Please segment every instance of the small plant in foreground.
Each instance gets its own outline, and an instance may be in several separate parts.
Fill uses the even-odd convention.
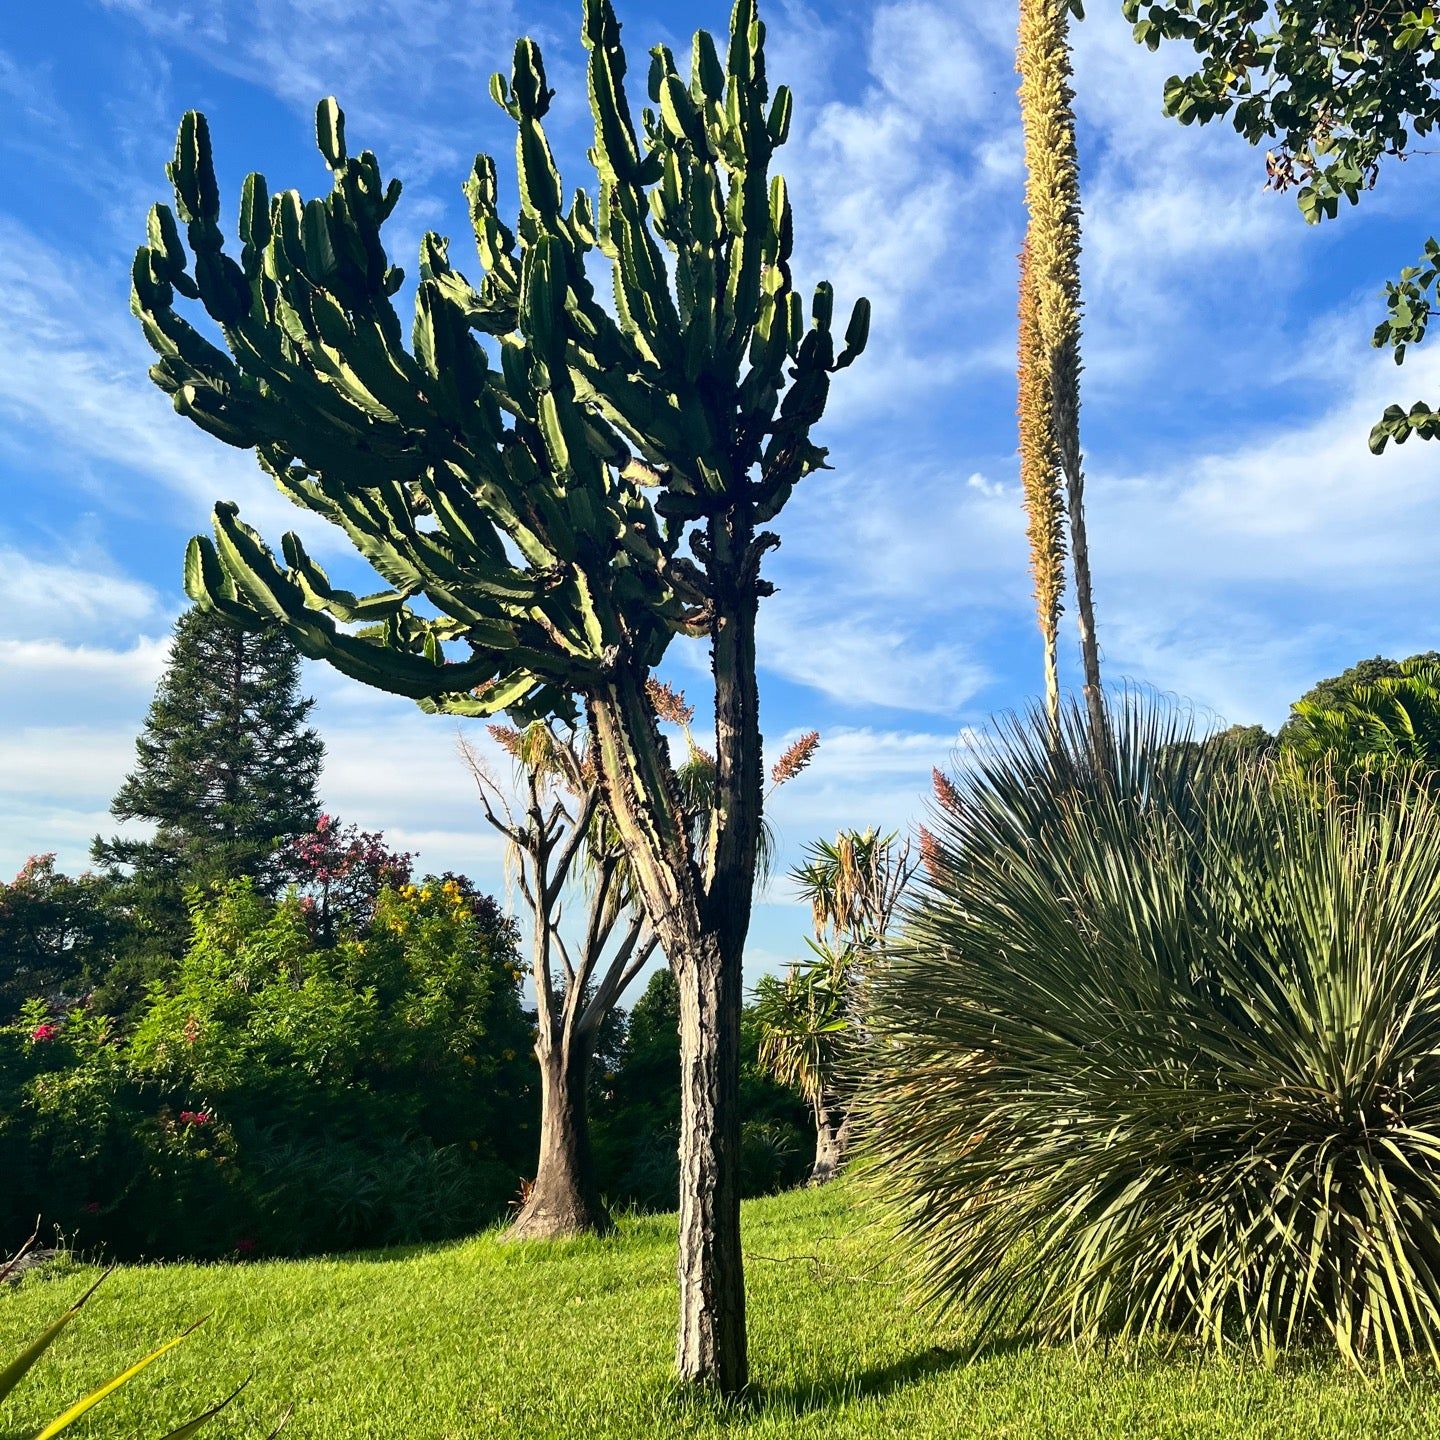
[[[1042,716],[1006,727],[940,795],[926,869],[904,943],[872,977],[870,1123],[888,1194],[934,1299],[975,1303],[1012,1324],[1020,1307],[1044,1336],[1082,1340],[1160,1332],[1242,1342],[1267,1359],[1283,1346],[1327,1338],[1345,1360],[1391,1365],[1417,1354],[1440,1362],[1440,1280],[1433,1218],[1440,1213],[1440,801],[1411,771],[1299,794],[1265,771],[1186,744],[1188,725],[1130,700],[1096,741],[1083,714],[1071,708],[1057,735]]]
[[[197,1322],[70,1406],[36,1432],[33,1440],[49,1440],[67,1430],[97,1405],[113,1394],[151,1364],[186,1339],[203,1322]],[[0,1371],[0,1404],[4,1404],[33,1367],[93,1296],[110,1272],[106,1271],[68,1310],[43,1330]],[[247,1381],[243,1383],[219,1402],[166,1433],[164,1440],[180,1440],[196,1433],[231,1403]],[[0,1285],[21,1262],[33,1244],[33,1239],[8,1262],[0,1263]],[[271,1434],[271,1440],[286,1423],[283,1419]]]

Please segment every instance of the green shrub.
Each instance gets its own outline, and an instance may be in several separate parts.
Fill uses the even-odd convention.
[[[403,1242],[467,1233],[500,1216],[531,1156],[531,1030],[523,1007],[512,931],[490,902],[451,876],[382,893],[369,931],[331,946],[318,944],[299,901],[272,902],[239,880],[193,913],[193,942],[172,984],[153,984],[124,1034],[112,1019],[78,1007],[57,1020],[35,1005],[0,1043],[0,1160],[13,1158],[18,1182],[0,1200],[0,1221],[16,1228],[41,1212],[84,1246],[101,1245],[116,1256],[291,1254]]]
[[[1418,1352],[1440,1360],[1440,808],[1422,781],[1403,773],[1316,795],[1273,784],[1265,767],[1190,745],[1187,725],[1130,700],[1097,747],[1074,710],[1053,738],[1043,720],[1012,723],[981,748],[955,784],[942,780],[927,870],[903,943],[873,980],[867,1116],[878,1172],[935,1299],[978,1303],[991,1323],[1024,1319],[1052,1339],[1176,1331],[1246,1342],[1260,1354],[1325,1337],[1348,1359],[1391,1363]]]

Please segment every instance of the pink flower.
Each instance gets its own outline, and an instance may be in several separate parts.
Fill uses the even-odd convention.
[[[180,1124],[189,1127],[205,1127],[211,1122],[212,1117],[208,1111],[200,1111],[182,1110],[179,1116]]]
[[[55,1038],[59,1033],[59,1026],[48,1022],[37,1025],[31,1033],[30,1038],[33,1043],[40,1043],[47,1042]]]

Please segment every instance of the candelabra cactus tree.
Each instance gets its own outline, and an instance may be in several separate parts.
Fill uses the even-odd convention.
[[[793,223],[787,187],[770,165],[790,126],[790,91],[769,89],[756,0],[736,0],[725,61],[708,35],[697,34],[688,84],[663,46],[651,53],[649,100],[637,126],[628,98],[619,24],[609,0],[583,0],[598,191],[566,199],[542,123],[551,98],[538,46],[521,39],[509,81],[497,76],[491,91],[516,123],[520,216],[513,230],[498,215],[495,165],[480,156],[466,185],[483,278],[473,285],[452,265],[444,238],[424,237],[409,347],[393,300],[402,282],[380,238],[400,193],[370,152],[351,155],[336,102],[318,106],[318,144],[335,178],[330,195],[306,201],[250,175],[241,191],[238,256],[227,252],[205,118],[186,114],[170,171],[178,210],[156,205],[134,267],[134,308],[159,359],[151,375],[203,430],[256,453],[285,495],[341,529],[387,587],[363,597],[336,587],[293,534],[277,557],[228,503],[216,505],[213,537],[192,541],[184,567],[189,593],[242,624],[277,619],[305,653],[435,712],[529,720],[586,711],[606,808],[622,836],[638,893],[680,986],[682,1077],[679,1369],[683,1377],[733,1390],[747,1380],[736,1161],[741,960],[750,914],[763,796],[754,628],[772,522],[799,481],[825,463],[812,437],[834,374],[864,349],[869,306],[858,301],[841,344],[832,335],[832,290],[817,288],[807,324],[790,269]],[[715,670],[715,793],[704,846],[696,845],[646,687],[649,671],[678,634],[706,637]],[[613,312],[595,292],[587,259],[597,249],[614,274]],[[223,350],[181,316],[179,300],[199,301],[223,337]]]

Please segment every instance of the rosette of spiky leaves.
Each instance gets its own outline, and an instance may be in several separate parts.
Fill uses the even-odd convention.
[[[851,1027],[848,978],[853,968],[848,958],[812,944],[813,958],[791,965],[784,976],[764,975],[755,987],[755,1018],[760,1032],[759,1063],[779,1083],[792,1087],[813,1104],[820,1103],[833,1086]]]
[[[935,868],[922,883],[904,941],[871,978],[869,1124],[882,1190],[914,1247],[926,1291],[938,1301],[974,1303],[991,1322],[1031,1324],[1060,1340],[1189,1331],[1217,1345],[1233,1339],[1268,1357],[1283,1345],[1327,1338],[1347,1360],[1440,1359],[1440,1284],[1432,1224],[1440,1202],[1440,806],[1421,780],[1401,775],[1316,797],[1275,783],[1261,768],[1189,744],[1190,726],[1132,701],[1117,714],[1100,755],[1086,716],[1067,708],[1058,737],[1043,715],[1001,731],[956,780],[934,818]]]
[[[725,63],[707,34],[698,35],[688,84],[664,49],[655,52],[641,129],[629,109],[618,23],[608,0],[584,0],[598,192],[566,200],[542,123],[552,98],[537,45],[519,41],[511,76],[491,88],[516,125],[521,214],[514,230],[499,218],[495,164],[479,156],[466,187],[483,278],[474,286],[452,265],[444,238],[424,237],[409,346],[394,301],[402,280],[381,239],[400,192],[370,151],[352,156],[336,101],[319,104],[317,142],[335,178],[330,195],[306,201],[251,174],[241,190],[238,256],[226,251],[207,122],[198,112],[185,115],[170,171],[177,209],[157,204],[133,270],[133,307],[160,358],[151,373],[182,413],[225,442],[253,449],[288,498],[339,527],[387,586],[365,597],[336,588],[293,533],[278,559],[227,503],[216,507],[214,538],[192,541],[185,570],[188,593],[242,623],[277,618],[306,652],[365,682],[449,712],[535,716],[569,709],[568,697],[595,691],[618,664],[655,665],[673,634],[706,630],[712,598],[701,570],[677,553],[688,523],[737,506],[763,524],[825,455],[810,439],[834,370],[851,362],[865,344],[869,308],[860,301],[837,356],[828,285],[816,291],[808,328],[790,275],[791,213],[785,182],[768,171],[789,126],[790,92],[769,94],[755,0],[737,0]],[[614,316],[592,288],[588,256],[597,247],[614,271]],[[199,301],[225,342],[217,347],[181,314],[180,300]]]

